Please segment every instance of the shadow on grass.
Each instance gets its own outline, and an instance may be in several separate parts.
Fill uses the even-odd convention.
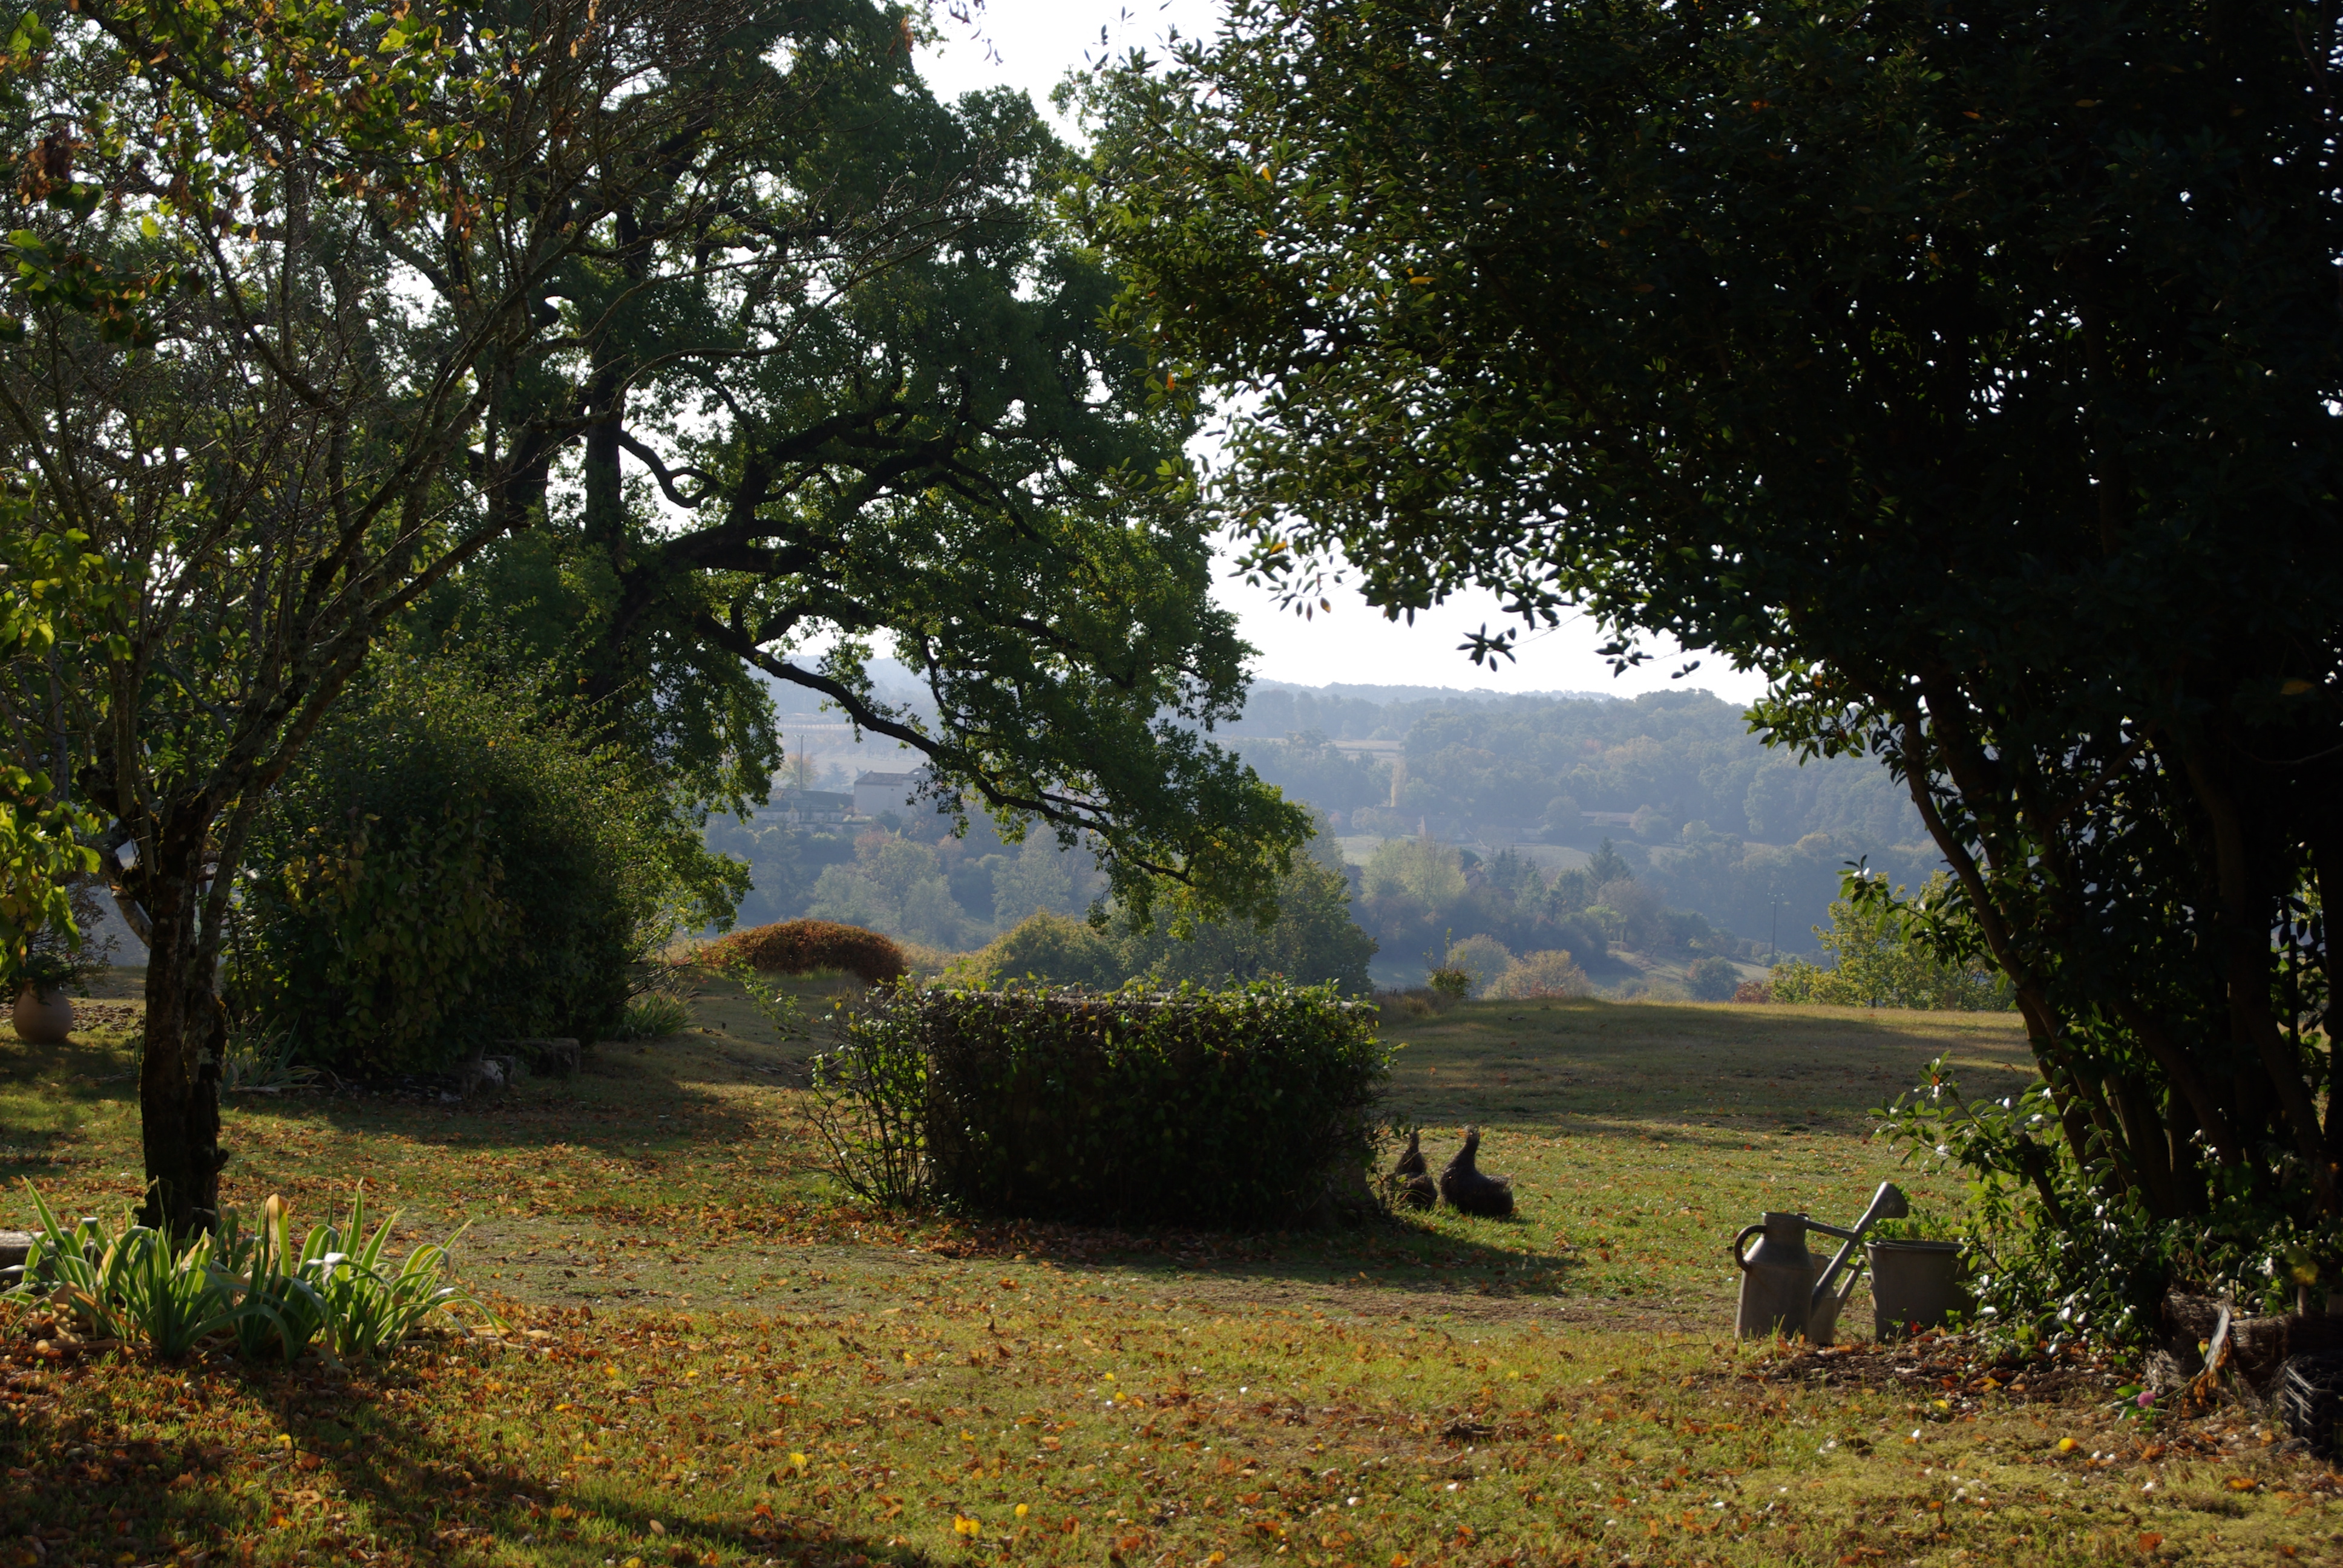
[[[45,1543],[35,1562],[141,1561],[205,1550],[239,1561],[314,1561],[320,1552],[357,1561],[433,1562],[500,1548],[537,1562],[597,1563],[612,1557],[681,1566],[769,1555],[805,1564],[923,1563],[925,1555],[740,1502],[588,1479],[567,1483],[506,1448],[501,1429],[473,1443],[411,1414],[419,1385],[438,1377],[446,1363],[427,1358],[344,1379],[315,1362],[263,1371],[215,1361],[201,1369],[113,1361],[47,1370],[48,1390],[0,1414],[0,1467],[8,1475],[10,1533]],[[254,1439],[260,1412],[275,1437]]]
[[[134,1108],[137,1096],[136,1052],[122,1039],[79,1034],[58,1045],[35,1044],[0,1037],[0,1191],[21,1192],[22,1181],[51,1179],[73,1160],[68,1151],[96,1116],[108,1107]]]

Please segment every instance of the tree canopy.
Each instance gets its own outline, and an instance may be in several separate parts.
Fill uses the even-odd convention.
[[[2322,911],[2343,854],[2333,802],[2343,790],[2343,535],[2334,513],[2343,321],[2338,308],[2334,15],[2078,0],[1961,7],[1904,0],[1849,11],[1792,0],[1718,8],[1654,4],[1239,4],[1222,39],[1107,72],[1091,100],[1102,134],[1076,206],[1092,238],[1130,275],[1121,315],[1152,347],[1168,396],[1202,386],[1231,413],[1222,503],[1251,537],[1253,570],[1301,597],[1345,569],[1395,614],[1474,582],[1502,589],[1523,623],[1474,639],[1479,658],[1577,603],[1616,631],[1619,658],[1655,631],[1772,676],[1758,718],[1779,745],[1878,755],[1905,784],[1956,880],[1919,923],[1951,958],[1985,951],[2010,980],[2053,1095],[2065,1151],[2030,1148],[2046,1220],[2102,1209],[2142,1228],[2217,1211],[2226,1245],[2252,1250],[2287,1224],[2318,1231],[2327,1269],[2343,1262],[2343,1111],[2320,1040],[2331,978]],[[2165,1254],[2130,1248],[2134,1283]]]
[[[75,791],[106,821],[104,867],[150,950],[142,1094],[152,1217],[176,1229],[208,1222],[218,1175],[219,940],[258,814],[377,644],[391,631],[462,642],[481,668],[573,661],[578,703],[679,812],[759,797],[772,759],[769,708],[742,666],[820,691],[862,724],[922,751],[936,794],[1091,843],[1134,911],[1171,878],[1211,909],[1266,912],[1305,819],[1202,734],[1241,703],[1242,644],[1205,596],[1208,549],[1181,454],[1188,416],[1148,400],[1140,358],[1101,325],[1116,284],[1036,210],[1034,186],[1057,152],[1021,98],[935,105],[910,70],[909,18],[862,0],[408,5],[371,14],[281,0],[44,0],[20,12],[7,43],[0,112],[29,157],[8,203],[13,352],[0,373],[0,460],[34,540],[86,540],[113,585],[51,733],[69,740]],[[933,725],[894,713],[861,683],[861,654],[889,638],[939,700]]]

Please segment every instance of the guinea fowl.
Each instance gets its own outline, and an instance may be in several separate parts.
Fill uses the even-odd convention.
[[[1428,1211],[1435,1206],[1438,1199],[1438,1189],[1428,1172],[1427,1162],[1420,1149],[1420,1131],[1411,1131],[1406,1149],[1395,1165],[1390,1183],[1395,1201],[1403,1207]]]
[[[1443,1171],[1438,1181],[1439,1192],[1450,1204],[1464,1213],[1489,1218],[1510,1218],[1513,1211],[1513,1200],[1509,1179],[1489,1175],[1477,1171],[1476,1159],[1481,1135],[1477,1128],[1467,1128],[1464,1143]]]

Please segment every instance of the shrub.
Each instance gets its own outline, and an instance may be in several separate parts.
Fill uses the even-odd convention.
[[[1732,999],[1740,983],[1737,967],[1722,956],[1708,956],[1695,960],[1687,970],[1686,988],[1694,1000],[1717,1001]]]
[[[729,934],[702,951],[701,961],[719,970],[739,962],[760,973],[799,973],[825,970],[852,973],[871,986],[900,980],[909,968],[903,950],[893,940],[877,931],[823,920],[796,919]]]
[[[1297,855],[1278,888],[1276,918],[1265,928],[1243,918],[1199,922],[1185,939],[1172,934],[1178,897],[1167,901],[1167,911],[1144,930],[1121,933],[1115,940],[1124,975],[1143,975],[1160,986],[1190,982],[1211,985],[1277,978],[1300,985],[1334,984],[1350,995],[1366,995],[1373,987],[1368,966],[1378,947],[1353,918],[1349,883],[1338,863],[1330,865],[1314,852]],[[1313,842],[1313,852],[1332,841],[1322,838]]]
[[[1045,910],[1035,912],[972,954],[966,955],[946,970],[947,979],[966,989],[981,989],[1001,981],[1033,980],[1047,985],[1112,989],[1126,979],[1122,955],[1115,944],[1083,922]]]
[[[1961,1010],[2001,1010],[2014,1006],[2011,990],[1996,970],[1945,964],[1906,927],[1901,886],[1893,899],[1834,900],[1830,905],[1832,926],[1812,928],[1834,960],[1829,969],[1795,959],[1774,968],[1771,980],[1772,1000],[1782,1002]],[[1939,871],[1924,888],[1918,903],[1941,902],[1948,878]]]
[[[891,989],[847,1025],[845,1044],[816,1060],[836,1170],[858,1193],[892,1202],[936,1201],[963,1211],[1060,1220],[1198,1225],[1289,1222],[1312,1208],[1332,1175],[1371,1159],[1373,1113],[1389,1069],[1370,1004],[1343,1000],[1332,988],[1261,982],[1218,991],[1151,990],[1134,984],[1103,995],[1056,989],[991,990]]]
[[[1527,954],[1513,961],[1491,984],[1486,994],[1493,998],[1513,1000],[1574,998],[1590,995],[1594,988],[1590,980],[1570,952],[1557,950]]]
[[[368,1070],[436,1070],[505,1038],[600,1035],[619,1018],[635,963],[664,945],[679,921],[700,923],[728,915],[739,886],[661,790],[639,779],[625,758],[572,735],[560,710],[458,665],[425,665],[377,672],[321,731],[256,825],[251,862],[260,873],[240,892],[229,955],[229,1000],[237,1015],[293,1036],[305,1060]]]
[[[1736,985],[1731,1000],[1737,1003],[1750,1003],[1764,1004],[1773,1000],[1771,988],[1766,981],[1744,980]]]
[[[1484,995],[1489,985],[1514,963],[1513,954],[1496,938],[1486,935],[1475,935],[1449,945],[1441,968],[1463,971],[1468,977],[1467,994],[1476,996]]]

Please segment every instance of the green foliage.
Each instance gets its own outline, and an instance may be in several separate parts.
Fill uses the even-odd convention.
[[[74,1311],[96,1335],[138,1345],[160,1361],[178,1362],[216,1339],[231,1341],[248,1360],[295,1360],[315,1342],[345,1361],[378,1358],[391,1352],[435,1312],[473,1302],[469,1295],[442,1280],[448,1260],[443,1245],[421,1244],[396,1271],[387,1265],[386,1247],[395,1213],[367,1235],[362,1187],[354,1197],[347,1223],[313,1226],[297,1249],[292,1244],[287,1207],[279,1197],[267,1199],[257,1231],[243,1234],[233,1210],[224,1210],[217,1228],[179,1246],[165,1232],[125,1220],[115,1232],[93,1218],[65,1230],[44,1197],[27,1183],[39,1221],[19,1289]]]
[[[12,998],[28,982],[45,990],[79,982],[85,970],[75,956],[80,941],[70,903],[70,883],[98,869],[98,857],[79,839],[100,826],[46,769],[55,760],[37,755],[44,740],[61,740],[56,730],[69,706],[82,699],[68,687],[80,679],[80,662],[106,638],[103,616],[115,592],[113,575],[85,533],[43,529],[23,474],[8,473],[0,483],[0,716],[22,755],[0,758],[0,994]]]
[[[655,991],[634,997],[627,1002],[611,1037],[619,1040],[653,1040],[669,1038],[689,1026],[693,1016],[687,1002],[666,992]]]
[[[1123,973],[1165,986],[1190,983],[1211,986],[1276,978],[1295,985],[1332,985],[1350,995],[1364,995],[1371,988],[1368,966],[1377,946],[1353,918],[1348,881],[1339,866],[1314,853],[1298,856],[1276,886],[1275,919],[1267,928],[1242,918],[1205,921],[1183,900],[1139,931],[1124,931],[1119,939]],[[1332,851],[1331,840],[1322,835],[1312,841],[1312,851]],[[1183,932],[1180,916],[1191,917]]]
[[[1361,890],[1370,900],[1404,897],[1434,910],[1451,908],[1463,898],[1467,888],[1456,848],[1425,838],[1387,839],[1375,849],[1364,870]]]
[[[1949,878],[1940,871],[1908,905],[1901,885],[1889,894],[1884,882],[1857,869],[1847,877],[1848,896],[1831,904],[1832,926],[1814,930],[1835,961],[1829,969],[1795,960],[1775,966],[1770,976],[1771,998],[1777,1002],[1969,1010],[2006,1009],[2011,1005],[2005,982],[1988,968],[1946,962],[1915,935],[1911,923],[1949,896]]]
[[[230,1027],[220,1065],[220,1085],[223,1092],[269,1092],[309,1083],[318,1076],[317,1068],[297,1064],[297,1041],[291,1030],[266,1028],[247,1020]]]
[[[1166,879],[1182,880],[1219,913],[1261,911],[1305,820],[1208,735],[1242,702],[1244,646],[1211,595],[1212,546],[1183,452],[1195,421],[1152,394],[1141,356],[1104,319],[1117,285],[1035,200],[1067,155],[1031,102],[1004,91],[940,103],[919,75],[894,8],[852,0],[808,8],[756,0],[608,110],[628,125],[688,114],[692,128],[611,176],[574,220],[593,243],[548,261],[513,307],[558,320],[577,348],[497,380],[491,417],[527,451],[530,471],[480,501],[508,515],[510,536],[431,608],[454,637],[518,612],[535,658],[578,665],[616,738],[669,760],[693,798],[740,808],[759,798],[779,754],[771,708],[752,671],[908,749],[943,799],[1016,833],[1036,821],[1091,845],[1123,902],[1142,911]],[[926,943],[959,945],[933,864],[909,845],[856,884],[834,878],[812,910]],[[903,704],[874,686],[866,661],[883,650],[911,668],[924,700]],[[669,24],[604,15],[591,34],[669,40]]]
[[[326,727],[278,792],[252,847],[259,870],[241,900],[232,997],[266,1027],[292,1034],[308,1061],[372,1070],[434,1070],[501,1039],[560,1035],[592,1038],[617,1023],[628,998],[629,968],[665,944],[680,920],[697,923],[722,913],[730,894],[723,866],[707,864],[696,833],[619,757],[574,739],[560,710],[509,686],[488,686],[459,665],[387,668]]]
[[[808,911],[818,920],[844,926],[882,929],[913,941],[948,948],[957,947],[971,930],[971,923],[951,896],[935,846],[875,829],[859,836],[853,865],[825,868],[814,886]]]
[[[831,1137],[843,1177],[860,1191],[922,1197],[973,1212],[1112,1222],[1208,1225],[1292,1223],[1304,1215],[1335,1171],[1364,1166],[1373,1151],[1372,1120],[1389,1066],[1370,1005],[1342,1000],[1332,989],[1257,982],[1220,991],[1157,990],[1138,982],[1105,995],[1046,988],[990,992],[893,988],[848,1023],[846,1046],[819,1059],[817,1079],[834,1104],[854,1107],[849,1135]]]
[[[2051,1205],[2078,1258],[2120,1257],[2131,1213],[2210,1226],[2237,1203],[2318,1238],[2343,1234],[2343,1182],[2322,1105],[2337,1096],[2336,1059],[2318,1043],[2332,994],[2336,759],[2343,751],[2343,533],[2332,527],[2343,347],[2330,264],[2343,244],[2328,82],[2343,17],[2067,0],[2043,5],[1894,4],[1826,15],[1801,0],[1771,0],[1725,15],[1651,0],[1458,9],[1238,0],[1215,39],[1111,72],[1094,102],[1103,123],[1078,217],[1130,275],[1120,309],[1177,383],[1240,406],[1222,494],[1256,576],[1307,599],[1336,561],[1392,612],[1427,607],[1467,581],[1506,594],[1525,625],[1476,642],[1481,658],[1577,606],[1611,628],[1623,663],[1652,632],[1769,676],[1754,722],[1798,757],[1876,756],[1910,797],[1956,885],[1906,923],[1953,970],[2006,975],[2090,1201]]]
[[[1510,1000],[1566,999],[1592,994],[1593,983],[1571,953],[1564,950],[1528,953],[1513,960],[1490,984],[1485,994],[1493,998]]]
[[[1514,955],[1501,942],[1487,935],[1477,935],[1452,943],[1435,971],[1459,970],[1467,977],[1467,996],[1486,995],[1489,987],[1515,963]]]
[[[1135,930],[1111,913],[1096,927],[1047,911],[1037,912],[956,964],[950,973],[968,985],[1028,980],[1052,985],[1109,989],[1140,977],[1162,987],[1187,984],[1212,987],[1274,977],[1297,985],[1332,984],[1354,996],[1371,989],[1367,965],[1376,947],[1352,917],[1347,880],[1339,870],[1314,856],[1298,857],[1278,884],[1274,920],[1266,927],[1246,919],[1202,920],[1192,902],[1175,896]]]
[[[1732,1000],[1741,982],[1738,970],[1729,960],[1713,956],[1695,960],[1686,970],[1686,988],[1694,1000],[1717,1001]]]
[[[1124,954],[1109,937],[1083,922],[1045,911],[1037,912],[956,964],[947,974],[958,983],[973,986],[1025,980],[1049,986],[1112,990],[1129,977]]]

